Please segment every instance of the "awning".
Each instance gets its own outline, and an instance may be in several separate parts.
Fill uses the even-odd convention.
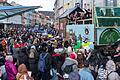
[[[0,9],[0,20],[11,17],[17,15],[21,14],[25,12],[27,12],[31,10],[38,9],[36,8],[41,8],[41,6],[1,6]]]
[[[69,9],[68,9],[58,18],[65,18],[70,14],[73,12],[77,11],[84,12],[80,7],[74,7]]]

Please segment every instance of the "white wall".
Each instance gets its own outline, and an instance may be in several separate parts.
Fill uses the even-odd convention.
[[[20,15],[17,15],[15,16],[1,20],[0,19],[0,23],[9,23],[18,24],[22,24],[22,20]]]
[[[120,7],[120,0],[117,0],[117,6]]]
[[[8,20],[8,22],[15,24],[22,24],[22,20],[21,15],[15,15],[17,16],[10,17]]]
[[[105,0],[95,0],[95,6],[101,6],[99,7],[104,6],[105,6]]]
[[[94,3],[94,6],[101,6],[99,7],[105,6],[105,0],[83,0],[83,8],[87,8],[87,9],[93,6]],[[89,6],[87,5],[90,4]],[[86,7],[85,5],[86,3]]]

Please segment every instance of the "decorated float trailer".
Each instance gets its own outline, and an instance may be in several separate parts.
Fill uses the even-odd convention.
[[[96,44],[96,48],[98,47],[107,48],[106,50],[110,52],[112,52],[114,48],[115,47],[109,47],[112,45],[119,39],[120,39],[120,7],[95,7],[94,10],[94,17],[95,33],[95,37],[96,35],[95,40]]]
[[[96,27],[95,26],[96,32],[96,34],[97,38],[96,36],[97,45],[107,45],[111,44],[110,45],[117,41],[120,37],[120,7],[95,7],[95,14],[94,19],[95,17],[95,21],[94,23]]]
[[[90,10],[92,12],[88,12],[90,11],[84,9],[76,8],[73,10],[69,10],[67,11],[61,16],[60,21],[62,21],[66,23],[66,25],[63,29],[63,33],[66,33],[64,34],[67,40],[68,39],[69,39],[73,37],[73,35],[75,39],[76,37],[76,40],[81,40],[82,42],[86,40],[86,41],[93,42],[95,47],[91,46],[92,48],[96,48],[96,49],[100,47],[101,48],[106,48],[106,50],[110,50],[114,49],[109,46],[113,45],[120,37],[120,7],[94,7],[94,11]],[[80,14],[80,16],[78,16],[77,15],[77,19],[72,20],[74,19],[72,17],[76,14],[77,10]],[[87,16],[86,14],[87,12]],[[81,35],[81,39],[80,37]],[[79,17],[79,20],[78,18]]]

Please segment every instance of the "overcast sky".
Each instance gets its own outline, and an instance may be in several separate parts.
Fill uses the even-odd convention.
[[[21,5],[28,6],[40,6],[40,5],[44,8],[38,10],[49,11],[53,11],[55,0],[8,0],[9,3],[13,1]]]

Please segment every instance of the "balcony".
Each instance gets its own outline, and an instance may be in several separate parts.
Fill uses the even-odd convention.
[[[115,26],[119,27],[120,25],[120,7],[95,7],[95,19],[96,23],[95,21],[97,27],[111,27]]]

